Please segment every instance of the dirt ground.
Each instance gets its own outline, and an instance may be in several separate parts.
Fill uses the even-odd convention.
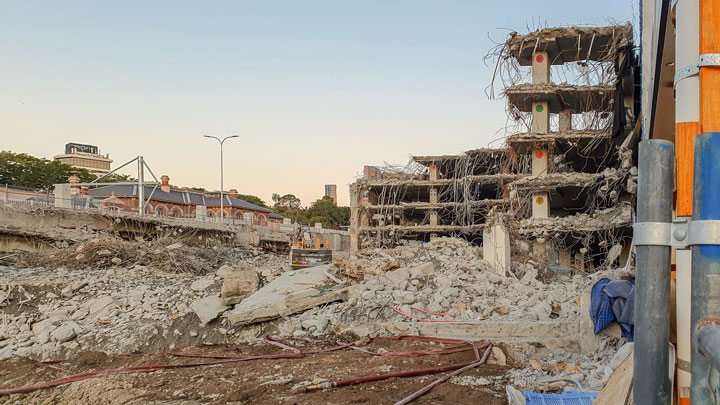
[[[166,369],[147,373],[124,374],[94,378],[23,394],[13,394],[0,397],[0,403],[61,404],[171,403],[176,404],[200,403],[271,404],[391,404],[413,393],[446,373],[386,380],[308,392],[303,389],[305,384],[452,365],[475,361],[472,349],[460,352],[410,357],[374,355],[346,348],[341,350],[305,355],[299,358],[263,359],[208,366]],[[229,356],[262,355],[291,352],[264,342],[246,345],[193,347],[173,352],[111,356],[98,352],[84,352],[58,363],[44,364],[17,356],[0,362],[0,387],[9,388],[42,382],[75,374],[99,370],[162,364],[186,364],[213,360],[208,358],[184,357],[176,355]],[[463,381],[454,378],[441,384],[414,402],[420,404],[503,404],[507,401],[504,393],[506,366],[484,364],[461,374]],[[375,339],[363,347],[375,353],[386,352],[432,351],[457,348],[458,345],[433,342]],[[336,342],[316,343],[285,341],[303,351],[337,346]]]

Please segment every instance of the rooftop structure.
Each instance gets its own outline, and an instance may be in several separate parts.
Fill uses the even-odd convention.
[[[114,161],[109,158],[109,154],[104,155],[100,154],[99,148],[97,146],[74,143],[69,143],[65,145],[65,150],[64,154],[54,156],[54,160],[79,168],[87,170],[94,174],[99,175],[105,174],[110,172],[111,163]]]
[[[183,188],[177,188],[169,186],[169,176],[161,176],[161,186],[157,188],[149,185],[145,186],[144,195],[147,200],[146,213],[163,216],[193,218],[199,217],[219,217],[220,207],[220,200],[219,193],[204,193]],[[237,198],[238,190],[230,190],[229,193],[223,195],[223,207],[226,217],[239,219],[266,226],[271,222],[282,223],[283,217],[268,209]],[[98,187],[87,190],[89,196],[96,199],[113,203],[111,209],[130,211],[135,211],[138,204],[138,185],[123,184]]]

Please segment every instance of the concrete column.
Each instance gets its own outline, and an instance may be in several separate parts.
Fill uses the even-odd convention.
[[[532,218],[548,218],[550,215],[550,210],[547,192],[539,192],[533,194],[532,209]]]
[[[497,273],[505,276],[511,264],[511,258],[509,234],[504,224],[500,221],[493,221],[491,225],[484,228],[483,233],[483,258],[493,266]]]
[[[438,202],[438,192],[437,188],[433,187],[434,188],[430,188],[429,196],[429,200],[430,204],[437,204]]]
[[[549,123],[548,102],[542,102],[534,102],[532,110],[532,132],[539,133],[549,133]],[[533,218],[545,218],[549,217],[549,213],[548,192],[539,192],[533,194],[532,207]],[[549,172],[549,163],[547,149],[538,149],[533,151],[532,164],[532,175],[537,176]]]
[[[431,164],[429,168],[429,178],[431,181],[435,181],[438,180],[438,168],[436,164]]]
[[[357,184],[350,185],[350,225],[349,229],[350,233],[350,247],[351,251],[358,251],[359,249],[358,237],[359,217],[359,211],[358,204],[359,194]]]
[[[558,130],[559,132],[568,131],[572,130],[572,114],[570,110],[566,109],[558,113],[559,119],[559,123]]]
[[[538,101],[532,103],[532,113],[531,132],[541,134],[546,134],[550,132],[549,106],[547,101]],[[550,66],[547,52],[534,52],[532,64],[532,80],[533,84],[545,84],[550,83]],[[547,192],[537,192],[532,194],[532,218],[545,218],[549,217],[549,200]],[[548,151],[545,147],[533,151],[532,162],[532,175],[536,176],[544,174],[549,171]],[[534,253],[538,257],[547,257],[547,244],[545,241],[535,240],[533,246]]]
[[[532,117],[531,132],[536,133],[545,134],[549,132],[549,110],[547,101],[541,101],[537,102],[532,102]]]
[[[548,171],[548,156],[547,149],[537,149],[533,151],[532,160],[532,175],[533,177],[546,174]]]
[[[550,83],[550,65],[548,59],[548,52],[533,52],[532,69],[532,84]]]
[[[430,225],[433,226],[437,226],[438,224],[438,215],[436,211],[431,211],[430,214]]]

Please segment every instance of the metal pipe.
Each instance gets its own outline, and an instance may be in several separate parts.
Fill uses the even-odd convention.
[[[144,210],[145,206],[144,199],[144,166],[143,168],[144,161],[142,156],[137,156],[138,168],[138,212],[140,216],[144,215]]]
[[[711,357],[700,349],[698,338],[700,329],[716,322],[720,317],[720,246],[712,245],[692,246],[692,264],[691,341],[692,345],[691,360],[691,403],[696,404],[718,404],[718,372],[713,369]],[[720,220],[720,189],[718,182],[720,171],[720,132],[699,134],[695,137],[693,199],[693,221],[702,220]]]
[[[669,340],[670,322],[669,318],[670,272],[671,248],[667,246],[636,246],[637,255],[634,334],[635,339],[633,389],[633,402],[637,404],[670,404],[672,390],[669,377]],[[661,140],[647,140],[640,143],[639,152],[639,172],[637,206],[637,222],[659,222],[670,223],[672,219],[673,171],[674,146],[672,142]]]
[[[228,136],[222,139],[222,140],[214,136],[206,135],[203,137],[212,138],[218,141],[220,145],[220,222],[224,224],[224,203],[223,199],[224,199],[223,195],[224,185],[223,152],[223,145],[226,140],[232,138],[238,138],[238,135],[234,135]]]

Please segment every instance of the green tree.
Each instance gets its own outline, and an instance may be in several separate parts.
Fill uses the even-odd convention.
[[[278,194],[273,194],[272,198],[274,203],[275,203],[275,207],[283,207],[296,208],[300,208],[301,204],[301,200],[292,194],[286,194],[281,196]]]
[[[87,170],[78,168],[56,161],[51,161],[47,159],[39,158],[23,153],[18,154],[8,151],[0,151],[0,184],[8,184],[23,187],[36,188],[46,190],[58,183],[67,183],[69,177],[73,175],[77,176],[81,182],[90,182],[98,177],[92,174]],[[112,174],[103,178],[103,182],[114,182],[131,179],[128,176]]]
[[[264,201],[260,198],[256,196],[252,195],[238,194],[237,197],[238,198],[245,201],[255,205],[257,205],[261,207],[269,208]]]
[[[325,197],[314,202],[307,210],[305,214],[305,221],[309,224],[322,223],[324,228],[335,228],[349,225],[350,213],[349,207],[340,207],[329,197]]]
[[[274,203],[272,210],[276,213],[297,222],[302,222],[304,210],[301,206],[301,200],[292,194],[286,194],[281,196],[280,194],[273,194],[272,199]]]

